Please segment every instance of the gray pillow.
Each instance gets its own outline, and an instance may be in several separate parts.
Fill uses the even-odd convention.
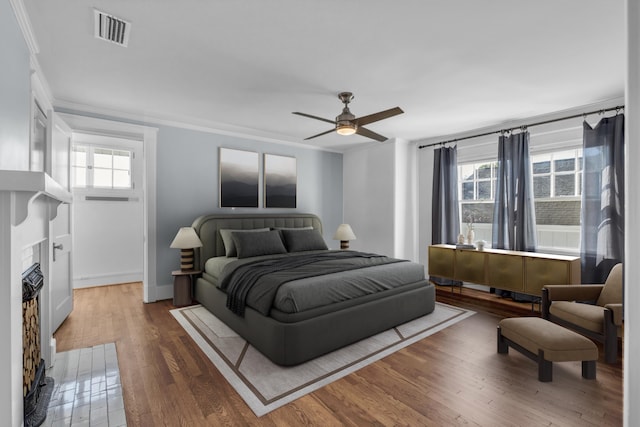
[[[264,231],[266,232],[252,233],[244,233],[232,232],[233,239],[235,243],[238,258],[245,258],[264,255],[278,254],[282,254],[287,252],[278,231]]]
[[[224,244],[225,249],[225,253],[227,257],[236,257],[237,253],[236,246],[231,233],[235,232],[240,233],[262,232],[269,231],[269,228],[263,228],[259,229],[242,230],[224,229],[220,229],[219,231]]]
[[[313,230],[313,227],[311,226],[306,226],[304,227],[272,227],[272,230],[276,230],[279,231],[280,235],[284,243],[284,238],[282,234],[282,230]]]
[[[281,230],[287,250],[290,252],[295,252],[315,250],[327,250],[328,248],[322,236],[318,230],[313,229],[309,230],[304,229],[300,230]]]

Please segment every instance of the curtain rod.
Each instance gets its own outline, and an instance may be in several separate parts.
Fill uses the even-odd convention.
[[[469,139],[481,137],[489,135],[510,132],[517,129],[524,129],[535,126],[582,117],[586,118],[586,116],[594,114],[604,114],[605,112],[614,111],[618,112],[624,109],[624,105],[620,106],[612,107],[574,115],[532,123],[527,125],[518,126],[510,128],[487,132],[479,134],[463,137],[453,139],[435,143],[418,146],[419,149],[421,149],[439,145],[443,145],[449,143],[461,141]]]

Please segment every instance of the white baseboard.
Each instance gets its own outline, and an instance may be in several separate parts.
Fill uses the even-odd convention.
[[[111,274],[106,274],[87,276],[73,279],[73,288],[76,289],[91,287],[117,284],[135,282],[143,282],[143,274],[141,270],[140,272],[126,272]]]
[[[156,286],[156,300],[158,301],[168,299],[172,299],[173,297],[173,290],[174,292],[173,284],[169,284],[167,285],[162,285]]]

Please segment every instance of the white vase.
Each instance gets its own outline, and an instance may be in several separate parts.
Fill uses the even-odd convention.
[[[457,242],[459,244],[464,244],[465,240],[465,238],[463,234],[461,232],[458,237]]]
[[[469,244],[473,244],[475,238],[475,234],[473,229],[469,228],[467,232],[467,243]]]

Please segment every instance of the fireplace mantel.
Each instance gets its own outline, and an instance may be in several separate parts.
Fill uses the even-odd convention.
[[[22,295],[21,276],[24,269],[24,260],[25,248],[37,246],[40,260],[45,278],[45,284],[41,293],[41,355],[47,367],[51,366],[55,353],[55,342],[52,338],[51,321],[51,286],[53,261],[52,256],[53,229],[52,222],[58,214],[60,204],[72,204],[72,195],[65,187],[43,172],[0,170],[0,284],[0,343],[0,378],[9,383],[0,389],[0,417],[2,425],[20,426],[23,421],[23,394]]]
[[[0,192],[7,192],[14,193],[16,198],[13,208],[13,213],[11,223],[15,226],[21,224],[26,218],[28,214],[28,207],[33,201],[41,197],[45,197],[56,204],[72,202],[72,194],[47,174],[43,172],[0,170]]]

